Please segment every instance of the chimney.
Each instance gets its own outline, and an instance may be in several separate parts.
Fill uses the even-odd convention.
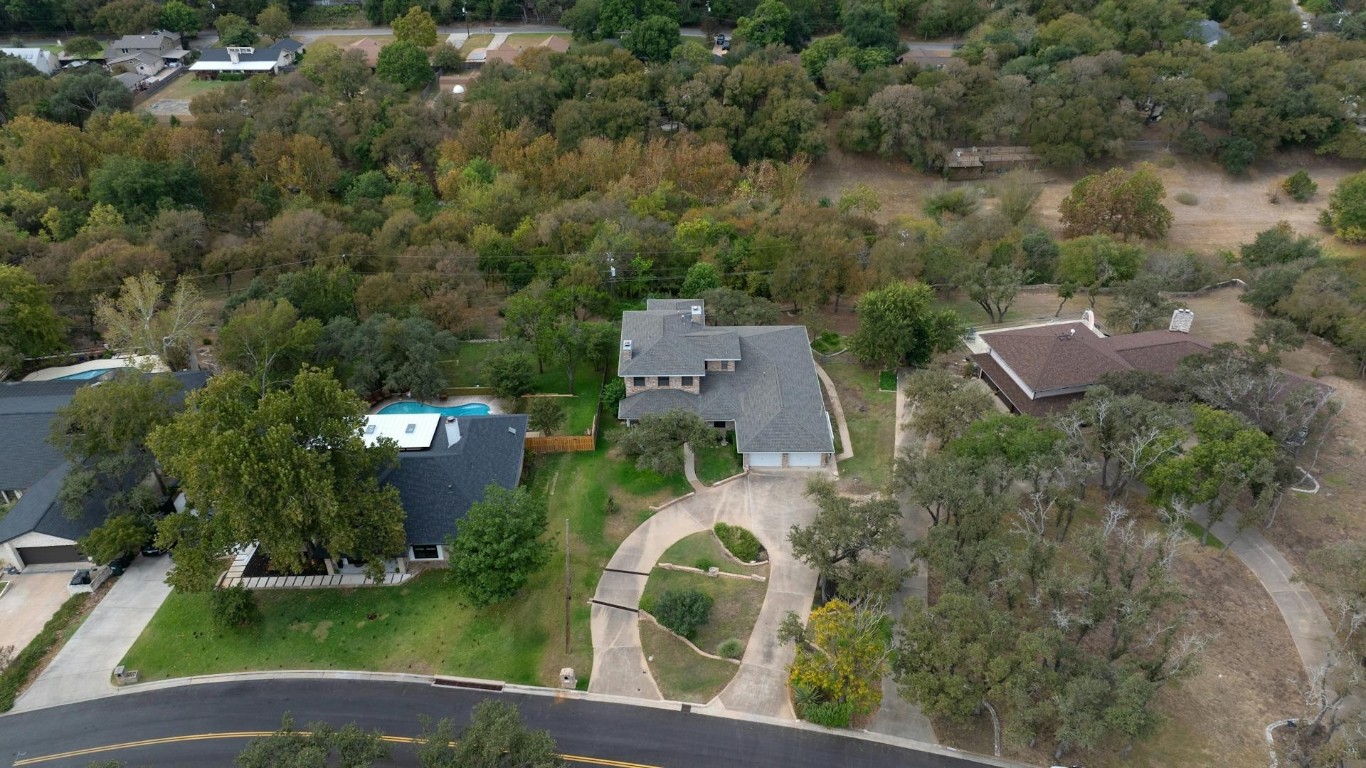
[[[695,304],[691,306],[691,322],[698,325],[704,325],[704,315],[703,306],[700,304]]]
[[[448,446],[452,446],[456,444],[460,441],[461,437],[460,431],[456,417],[449,415],[445,417],[445,428]]]
[[[239,50],[235,47],[228,47],[227,50],[231,63],[236,64],[240,63],[239,54]]]
[[[632,357],[632,342],[629,338],[622,341],[622,357],[623,361],[629,361]]]
[[[1178,308],[1173,312],[1168,331],[1185,333],[1189,334],[1194,321],[1194,314],[1192,310],[1185,308]]]
[[[1081,319],[1083,323],[1090,329],[1094,330],[1095,327],[1094,322],[1094,312],[1089,308],[1083,311]]]

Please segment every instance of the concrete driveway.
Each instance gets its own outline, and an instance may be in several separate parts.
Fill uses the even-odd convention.
[[[0,597],[0,647],[13,646],[15,655],[23,650],[39,633],[44,625],[70,596],[67,587],[74,570],[69,572],[23,573],[5,578],[9,584]]]
[[[115,583],[32,686],[18,698],[14,710],[21,711],[73,703],[112,692],[111,674],[169,594],[170,588],[163,579],[173,563],[168,556],[154,558],[138,557]]]
[[[737,480],[703,490],[656,513],[628,537],[613,556],[597,588],[592,609],[594,660],[590,681],[590,692],[657,700],[663,698],[650,673],[640,643],[637,607],[650,571],[667,548],[685,536],[709,529],[718,520],[750,529],[769,552],[771,564],[767,594],[736,676],[712,703],[732,711],[790,719],[794,717],[787,695],[786,677],[796,649],[777,644],[777,627],[788,611],[795,611],[804,619],[809,615],[817,574],[791,557],[787,550],[787,534],[792,525],[809,523],[817,508],[803,495],[809,472],[775,470],[771,472],[754,471]]]

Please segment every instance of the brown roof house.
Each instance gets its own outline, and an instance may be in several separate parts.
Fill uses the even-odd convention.
[[[1189,356],[1209,351],[1214,345],[1189,333],[1195,315],[1188,309],[1175,310],[1168,329],[1108,337],[1094,322],[1094,314],[1088,308],[1080,321],[1059,322],[981,333],[967,342],[982,376],[1014,411],[1037,416],[1064,410],[1107,373],[1134,370],[1169,376]]]
[[[526,50],[534,48],[546,48],[559,53],[564,53],[570,48],[570,42],[562,37],[551,35],[539,42],[529,44],[520,42],[510,43],[506,40],[496,48],[479,49],[471,53],[468,59],[469,64],[477,64],[497,60],[513,65],[519,55]]]

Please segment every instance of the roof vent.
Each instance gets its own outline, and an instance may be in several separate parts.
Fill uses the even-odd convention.
[[[406,425],[405,430],[404,429],[405,434],[413,434],[416,429],[416,423],[410,423]]]
[[[511,426],[510,425],[507,429],[510,434],[516,435],[517,431],[515,427]]]
[[[365,434],[374,434],[376,431],[376,425],[372,424],[367,424],[365,428]]]
[[[1190,333],[1194,318],[1194,314],[1192,310],[1185,308],[1178,308],[1173,313],[1168,330],[1173,332]]]

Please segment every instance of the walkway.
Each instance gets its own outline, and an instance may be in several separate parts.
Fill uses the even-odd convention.
[[[814,516],[815,506],[804,497],[805,481],[812,473],[793,471],[753,472],[739,479],[702,490],[661,510],[630,534],[613,556],[600,581],[593,601],[591,622],[594,656],[589,689],[592,693],[658,700],[663,698],[650,673],[640,643],[638,605],[649,573],[665,550],[679,539],[709,529],[718,520],[751,529],[770,554],[770,574],[766,596],[737,674],[711,704],[725,710],[786,719],[794,718],[787,694],[786,677],[795,649],[777,643],[777,627],[789,610],[805,618],[809,613],[816,582],[815,572],[793,559],[787,551],[786,538],[791,525],[808,523]]]
[[[853,446],[838,391],[828,375],[820,364],[815,364],[816,371],[828,395],[841,442],[842,452],[835,458],[838,462],[854,457]]]
[[[172,563],[170,556],[153,558],[139,557],[115,583],[31,687],[17,699],[15,710],[21,711],[78,702],[114,691],[110,676],[172,590],[163,580]]]
[[[882,683],[883,697],[881,707],[867,727],[868,731],[933,743],[938,743],[932,724],[917,705],[901,697],[893,676],[889,674]],[[911,600],[924,604],[928,594],[927,572],[923,565],[914,561],[908,548],[893,552],[890,563],[897,568],[915,568],[914,574],[903,582],[890,607],[893,617],[900,618]],[[916,442],[914,431],[909,427],[905,381],[908,370],[898,370],[896,401],[896,418],[898,427],[894,439],[895,455],[900,456],[903,446]],[[928,533],[930,522],[928,514],[922,509],[909,504],[908,492],[903,492],[898,498],[902,510],[901,527],[908,542],[923,539]]]
[[[684,462],[684,471],[685,477],[695,492],[705,491],[708,487],[700,481],[696,473],[695,462],[695,456],[689,443],[683,444]]]

